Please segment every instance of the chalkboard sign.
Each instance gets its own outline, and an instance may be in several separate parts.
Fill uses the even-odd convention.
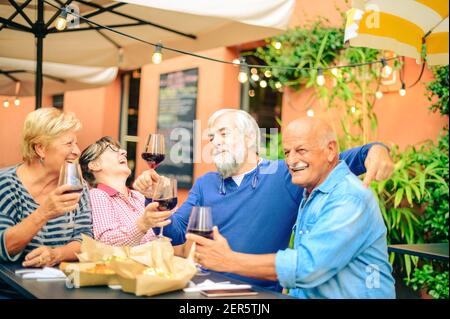
[[[197,91],[198,77],[198,68],[185,70],[160,75],[159,106],[158,110],[157,127],[158,133],[165,135],[166,155],[165,159],[157,169],[158,174],[177,179],[179,188],[191,188],[193,179],[193,125],[196,114]]]

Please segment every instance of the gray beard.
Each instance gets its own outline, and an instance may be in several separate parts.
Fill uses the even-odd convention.
[[[223,153],[220,154],[213,157],[213,160],[217,170],[221,174],[223,178],[228,178],[228,177],[236,175],[236,174],[239,170],[241,166],[241,164],[237,162],[236,157],[231,154],[232,153],[227,152],[226,151],[227,155],[225,159],[223,157]]]

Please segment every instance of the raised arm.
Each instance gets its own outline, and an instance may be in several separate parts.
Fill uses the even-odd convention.
[[[381,143],[376,142],[350,149],[340,153],[340,159],[345,161],[353,173],[358,176],[362,174],[366,173],[363,183],[368,186],[372,180],[380,181],[389,178],[392,173],[394,168],[394,164],[390,156],[388,147]]]

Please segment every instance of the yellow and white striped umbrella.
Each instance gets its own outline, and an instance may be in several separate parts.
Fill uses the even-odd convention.
[[[448,17],[449,9],[448,0],[353,0],[353,7],[347,13],[347,20],[345,34],[345,41],[349,41],[351,46],[361,46],[393,51],[399,55],[410,57],[420,60],[423,40],[426,46],[427,64],[432,65],[444,65],[449,64],[449,21]]]

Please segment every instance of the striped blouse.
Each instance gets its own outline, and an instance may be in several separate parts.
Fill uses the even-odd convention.
[[[89,194],[87,189],[83,190],[78,209],[72,211],[73,220],[70,219],[70,214],[68,213],[48,221],[46,225],[42,228],[25,248],[22,252],[14,256],[10,256],[6,250],[5,237],[5,231],[10,227],[14,226],[27,217],[39,207],[17,176],[17,166],[5,168],[0,170],[0,261],[17,261],[30,251],[40,246],[48,246],[53,247],[65,245],[73,241],[81,241],[81,234],[83,233],[91,237],[93,236],[92,229],[92,222],[91,209],[89,201]]]

